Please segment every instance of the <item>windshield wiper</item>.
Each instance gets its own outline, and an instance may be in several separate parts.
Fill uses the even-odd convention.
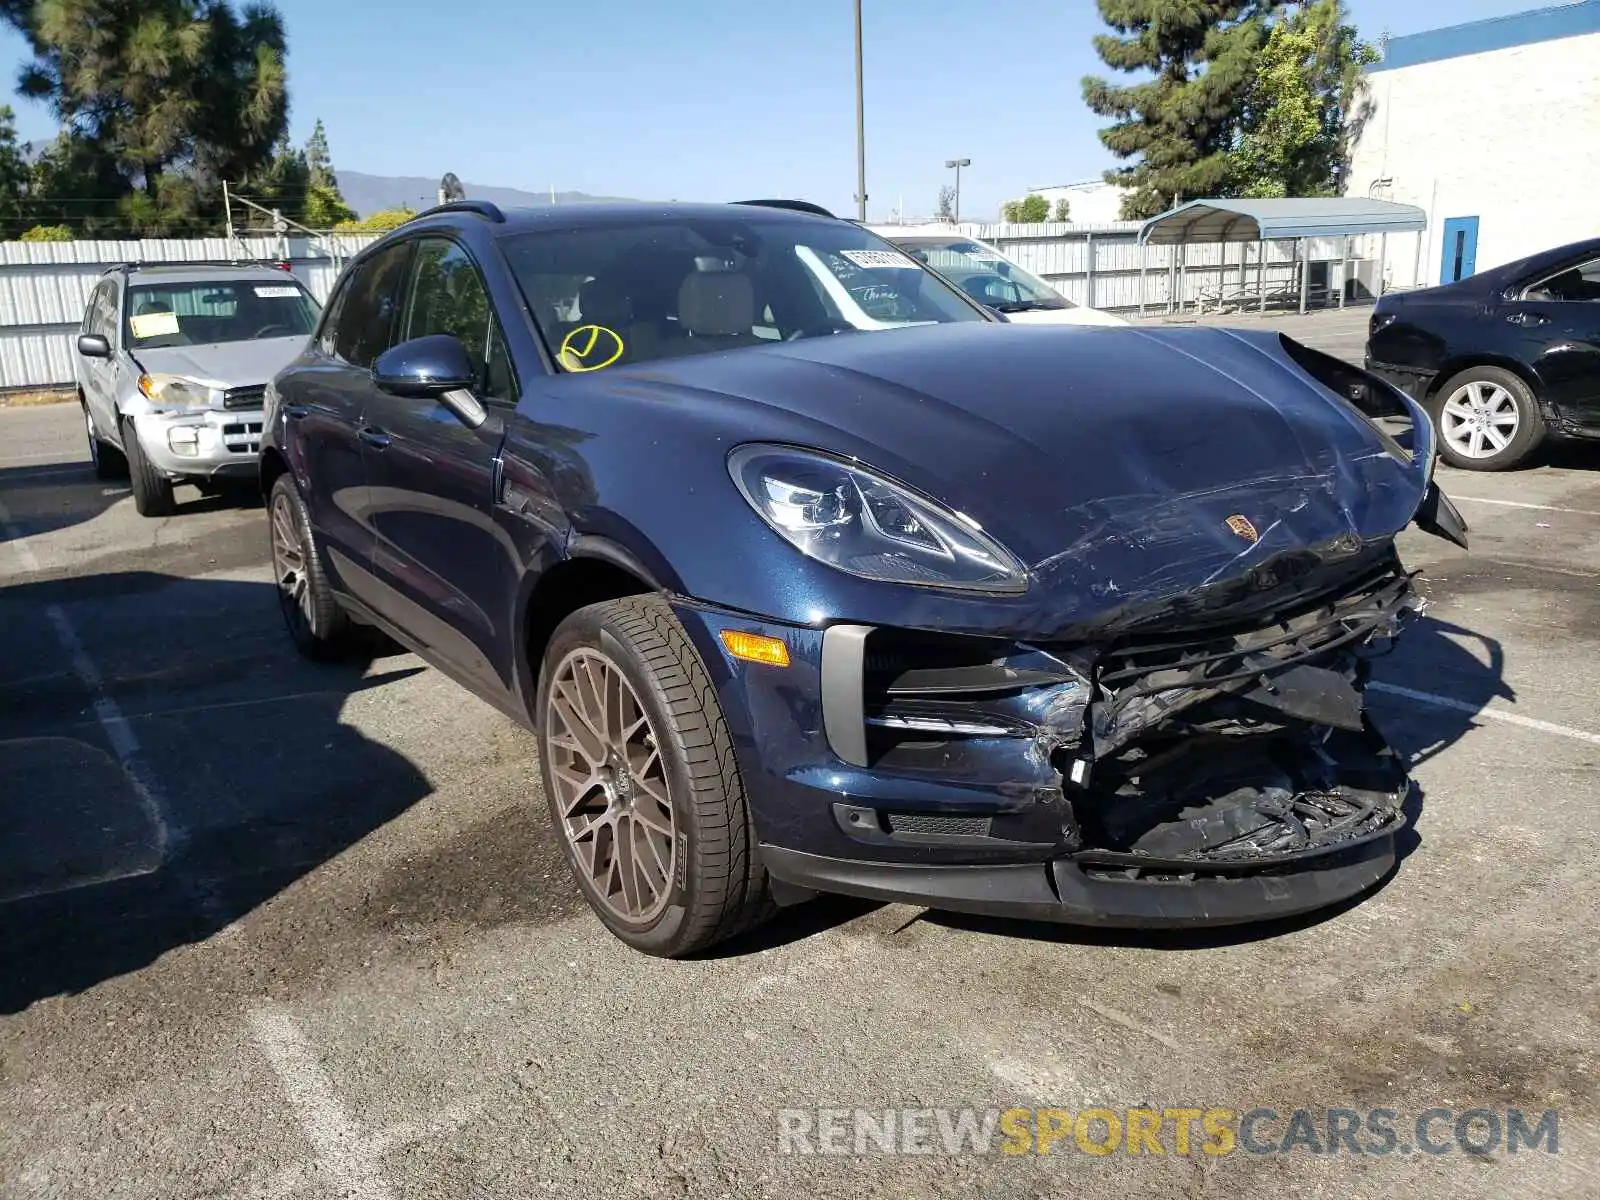
[[[999,303],[989,306],[1002,313],[1008,313],[1059,309],[1069,307],[1067,304],[1036,300],[1022,300],[1016,301]]]

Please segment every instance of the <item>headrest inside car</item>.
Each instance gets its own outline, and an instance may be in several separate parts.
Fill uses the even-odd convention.
[[[690,334],[698,336],[733,336],[749,333],[754,323],[755,312],[753,287],[748,276],[731,272],[696,272],[686,277],[679,289],[678,304],[679,322]]]

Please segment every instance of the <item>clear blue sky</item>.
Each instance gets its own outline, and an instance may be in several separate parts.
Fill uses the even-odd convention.
[[[326,123],[336,166],[377,174],[437,176],[450,169],[469,183],[653,198],[728,199],[761,195],[804,196],[843,212],[854,212],[853,6],[849,0],[819,0],[787,7],[740,0],[586,0],[568,5],[502,0],[418,4],[413,0],[278,0],[289,32],[293,138],[301,143],[318,116]],[[931,213],[948,157],[970,157],[962,185],[964,213],[987,215],[1028,187],[1089,179],[1113,163],[1094,135],[1101,121],[1082,104],[1079,79],[1102,69],[1089,40],[1103,29],[1092,0],[989,0],[983,4],[917,0],[864,0],[869,215],[884,218],[903,195],[908,214]],[[1539,0],[1350,0],[1357,25],[1372,40],[1540,7]],[[53,137],[52,116],[34,101],[14,100],[22,139]],[[8,30],[0,35],[0,92],[13,82],[25,48]]]

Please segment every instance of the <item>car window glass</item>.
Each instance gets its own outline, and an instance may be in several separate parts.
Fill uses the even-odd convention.
[[[386,247],[361,264],[348,284],[334,333],[334,350],[339,357],[356,367],[369,368],[378,355],[392,344],[401,289],[413,244],[408,241]]]
[[[1600,302],[1600,259],[1594,259],[1567,269],[1531,287],[1526,295],[1528,299],[1564,302]]]
[[[280,338],[304,338],[313,328],[318,309],[315,301],[290,274],[277,278],[259,278],[131,282],[123,333],[131,350],[197,345],[211,345]]]
[[[1060,296],[1049,284],[1013,263],[985,244],[959,237],[898,239],[891,236],[891,240],[911,255],[948,278],[975,300],[1004,312],[1076,307]]]
[[[984,320],[982,312],[928,269],[870,232],[846,221],[803,220],[753,209],[748,215],[653,222],[596,223],[574,228],[513,234],[501,241],[508,263],[554,360],[563,371],[583,372],[671,357],[756,347],[778,340],[893,330],[913,325]]]
[[[402,340],[441,334],[453,335],[462,342],[479,372],[474,391],[482,398],[508,400],[512,398],[509,363],[495,322],[489,297],[476,266],[465,250],[454,242],[440,238],[422,238],[417,244]]]
[[[107,281],[98,287],[92,312],[90,331],[107,337],[115,345],[114,334],[117,290],[114,283]]]

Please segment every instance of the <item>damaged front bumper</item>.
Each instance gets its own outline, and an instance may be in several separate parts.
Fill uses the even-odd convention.
[[[1097,644],[1058,645],[848,625],[819,630],[769,625],[684,603],[678,609],[718,679],[767,867],[783,900],[828,891],[963,911],[1090,924],[1138,925],[1235,923],[1299,914],[1357,895],[1392,869],[1410,785],[1402,762],[1378,733],[1362,705],[1369,659],[1420,605],[1393,552],[1361,563],[1335,585],[1270,618],[1143,631]],[[723,628],[782,636],[790,646],[791,668],[780,672],[733,662],[720,649]]]

